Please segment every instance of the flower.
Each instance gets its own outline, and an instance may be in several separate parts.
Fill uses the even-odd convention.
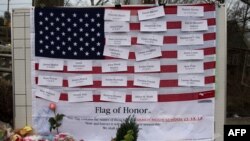
[[[50,103],[49,108],[50,110],[55,111],[56,109],[56,104],[54,103]]]

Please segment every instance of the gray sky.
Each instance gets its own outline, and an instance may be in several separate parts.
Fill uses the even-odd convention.
[[[32,5],[32,0],[10,0],[10,10],[11,12],[12,8],[24,8],[31,7]],[[8,0],[0,0],[0,16],[3,16],[4,12],[5,11],[7,10],[7,6]]]

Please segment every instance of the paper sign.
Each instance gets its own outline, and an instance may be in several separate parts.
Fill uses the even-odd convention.
[[[62,86],[63,82],[63,77],[55,76],[44,76],[40,75],[39,77],[38,75],[38,85],[49,86]]]
[[[104,51],[103,55],[106,56],[117,58],[126,59],[128,59],[129,55],[129,48],[120,47],[116,47],[106,46],[104,47]]]
[[[44,99],[55,102],[58,102],[59,101],[60,93],[61,92],[54,91],[49,89],[41,88],[37,88],[35,93],[36,95],[37,96]]]
[[[132,91],[132,102],[157,102],[158,100],[158,92],[156,91]]]
[[[129,27],[130,29],[129,24],[128,22],[105,22],[105,24],[104,31],[107,32],[129,32]]]
[[[105,36],[106,42],[105,41],[106,45],[117,46],[131,46],[131,36],[127,35],[120,35],[120,33],[117,37],[117,35],[107,35]]]
[[[149,59],[158,57],[162,56],[161,48],[160,47],[150,46],[142,46],[140,47],[136,47],[135,50],[136,61],[140,61]]]
[[[68,85],[69,87],[73,87],[86,86],[93,85],[93,76],[91,75],[80,75],[78,76],[68,77]]]
[[[127,86],[127,77],[125,76],[113,76],[103,75],[102,78],[102,86]]]
[[[106,61],[102,63],[102,72],[116,72],[127,71],[127,61]]]
[[[115,91],[111,91],[105,90],[107,91],[101,91],[101,96],[100,100],[103,101],[108,101],[112,102],[125,103],[126,101],[126,94],[125,92]]]
[[[163,44],[163,37],[162,35],[146,34],[139,34],[137,38],[137,44],[153,45],[155,45],[162,46]]]
[[[156,32],[165,31],[167,30],[166,21],[144,21],[140,23],[140,31],[145,32]]]
[[[181,31],[203,31],[208,30],[208,27],[207,20],[193,20],[189,21],[182,21],[182,26]]]
[[[183,62],[178,62],[177,67],[177,72],[180,74],[195,73],[203,73],[204,71],[204,65],[203,61],[191,62],[185,61]]]
[[[203,34],[189,34],[185,35],[179,35],[177,39],[177,45],[203,45],[204,43],[203,38]]]
[[[181,86],[205,86],[205,79],[203,75],[179,75],[178,78],[178,85]]]
[[[135,62],[134,65],[135,72],[160,72],[161,68],[160,69],[161,64],[160,66],[160,61],[158,60],[154,60],[156,61],[149,61]]]
[[[39,62],[39,68],[37,69],[41,70],[45,70],[58,71],[62,71],[64,66],[64,62],[63,60],[47,59],[40,59]]]
[[[202,50],[178,50],[177,55],[178,60],[200,60],[204,59],[204,51]]]
[[[164,7],[163,6],[159,6],[159,7],[150,8],[148,9],[138,10],[138,16],[140,21],[143,20],[153,19],[154,18],[166,16],[165,15]]]
[[[159,88],[160,84],[160,78],[158,77],[149,76],[141,75],[134,75],[134,85],[137,86],[147,87],[154,88]]]
[[[177,16],[184,16],[199,17],[203,17],[204,15],[204,7],[202,6],[177,6]]]
[[[67,70],[70,71],[92,71],[92,67],[93,65],[91,60],[68,60],[67,63]]]
[[[120,21],[130,21],[130,11],[128,10],[119,10],[105,9],[104,21],[105,20]]]
[[[80,102],[93,101],[93,92],[91,91],[76,91],[72,92],[68,92],[68,101],[71,102]]]

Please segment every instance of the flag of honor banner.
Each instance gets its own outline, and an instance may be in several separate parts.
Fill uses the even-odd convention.
[[[34,129],[40,134],[49,134],[49,126],[48,119],[51,115],[48,111],[49,102],[56,102],[59,112],[65,115],[59,132],[68,132],[78,140],[95,141],[108,141],[116,135],[116,130],[121,122],[130,115],[135,115],[138,124],[140,129],[137,141],[195,140],[214,140],[214,114],[216,47],[216,33],[215,4],[201,4],[189,6],[169,6],[149,7],[141,6],[127,7],[123,6],[119,10],[112,7],[70,8],[63,7],[51,8],[36,8],[31,12],[33,16],[31,34],[31,40],[32,88],[32,117]]]

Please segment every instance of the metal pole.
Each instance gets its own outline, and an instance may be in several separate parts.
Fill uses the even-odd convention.
[[[9,6],[10,0],[6,0],[8,1],[7,8],[8,13],[9,11]]]

